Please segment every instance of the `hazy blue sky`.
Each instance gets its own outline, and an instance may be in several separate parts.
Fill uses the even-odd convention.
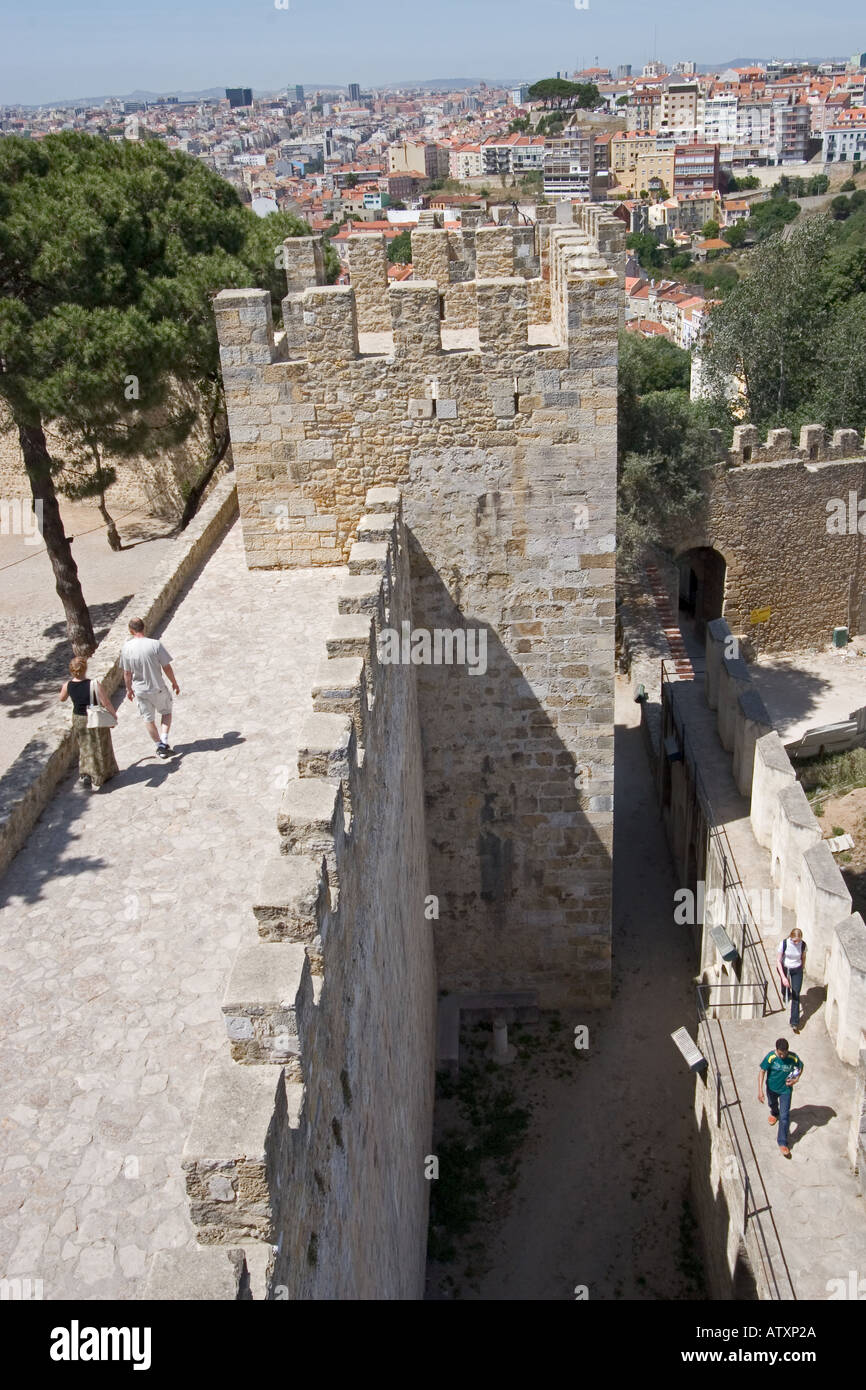
[[[658,55],[668,61],[690,57],[708,63],[739,57],[846,55],[866,47],[866,11],[862,0],[723,0],[589,0],[589,10],[576,10],[573,0],[291,0],[288,9],[276,9],[275,0],[0,0],[0,104],[40,102],[138,89],[164,91],[240,84],[272,90],[291,82],[378,83],[451,76],[536,77],[591,64],[644,63],[652,54],[655,27]]]

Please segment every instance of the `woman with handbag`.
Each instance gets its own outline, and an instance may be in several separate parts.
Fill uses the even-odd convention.
[[[72,723],[78,737],[79,755],[79,780],[82,786],[96,790],[119,771],[113,749],[111,730],[117,723],[116,715],[103,687],[98,681],[86,679],[87,659],[77,656],[69,663],[70,679],[62,685],[59,698],[62,703],[71,698],[73,708]]]

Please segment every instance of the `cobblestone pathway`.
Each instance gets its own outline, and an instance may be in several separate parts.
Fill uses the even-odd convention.
[[[0,884],[0,1024],[3,1038],[0,1077],[0,1276],[43,1279],[44,1298],[141,1298],[151,1256],[158,1250],[195,1244],[179,1163],[206,1065],[226,1043],[219,1007],[231,963],[250,910],[263,850],[275,850],[281,769],[293,768],[299,724],[311,710],[310,688],[344,571],[250,572],[245,568],[237,524],[181,601],[163,632],[180,685],[171,740],[179,756],[161,764],[132,705],[125,702],[113,737],[121,774],[100,793],[87,795],[69,778]]]

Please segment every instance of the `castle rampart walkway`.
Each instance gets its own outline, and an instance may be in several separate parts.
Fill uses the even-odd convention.
[[[124,702],[113,738],[121,773],[103,792],[90,796],[68,778],[0,884],[0,1017],[3,1037],[0,1079],[0,1276],[42,1279],[44,1298],[141,1298],[153,1253],[195,1244],[180,1167],[181,1151],[198,1102],[204,1068],[227,1047],[220,1006],[236,947],[249,924],[262,858],[277,850],[276,814],[283,782],[295,765],[299,724],[311,712],[310,681],[325,654],[324,637],[344,571],[336,568],[276,572],[246,569],[239,526],[235,525],[175,609],[163,631],[181,688],[171,739],[179,755],[163,764],[156,758],[133,705]]]

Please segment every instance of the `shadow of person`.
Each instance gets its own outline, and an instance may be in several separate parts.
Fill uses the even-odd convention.
[[[810,1130],[822,1127],[827,1124],[837,1116],[837,1112],[830,1106],[806,1105],[791,1110],[790,1114],[792,1143],[798,1143]]]
[[[247,741],[238,730],[231,730],[220,736],[211,738],[195,740],[189,743],[180,744],[176,743],[172,744],[175,755],[180,756],[186,756],[192,753],[217,752],[237,746]]]
[[[827,986],[813,985],[800,994],[800,1028],[818,1012],[826,1001]]]
[[[143,784],[152,787],[159,787],[165,782],[170,773],[177,770],[178,764],[169,759],[155,761],[143,759],[136,763],[128,765],[106,783],[99,794],[102,795],[116,787]]]

